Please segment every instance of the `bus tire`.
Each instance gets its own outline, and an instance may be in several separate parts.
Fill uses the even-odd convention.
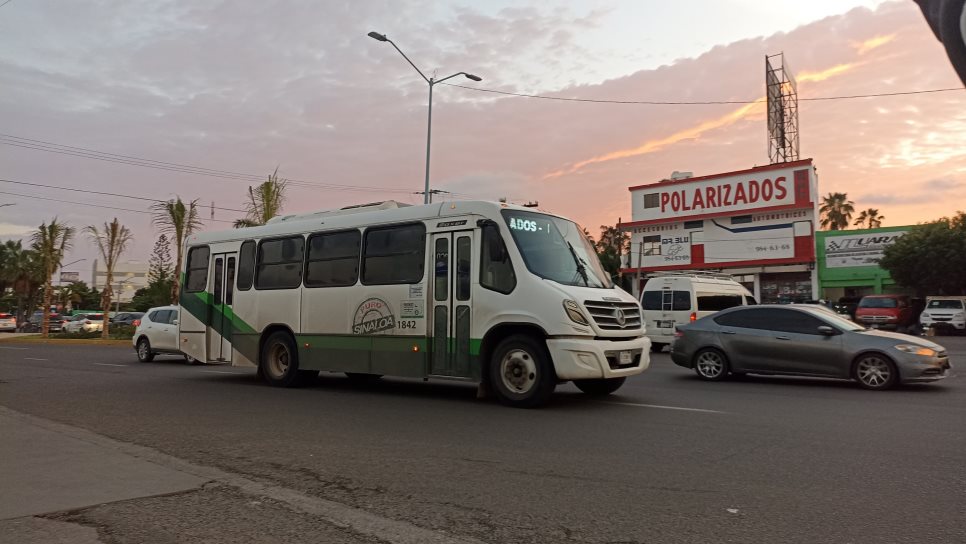
[[[557,378],[546,347],[543,342],[528,335],[511,335],[500,342],[494,351],[489,367],[489,375],[490,385],[500,402],[511,407],[524,408],[536,407],[548,401],[557,384]]]
[[[299,370],[298,352],[295,343],[290,334],[284,331],[276,331],[270,335],[263,345],[260,360],[259,368],[265,381],[271,385],[279,387],[299,387],[305,379],[305,374]]]
[[[620,378],[600,379],[589,379],[573,380],[574,385],[587,395],[596,396],[605,396],[615,392],[623,385],[626,380],[625,376]]]

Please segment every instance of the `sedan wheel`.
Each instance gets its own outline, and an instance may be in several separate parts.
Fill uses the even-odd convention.
[[[886,389],[894,385],[898,378],[898,373],[893,362],[884,356],[878,355],[865,355],[855,363],[854,377],[862,387],[869,389],[878,390]]]
[[[722,380],[726,377],[728,370],[728,363],[724,354],[717,350],[713,349],[707,349],[698,352],[695,358],[694,368],[698,376],[705,380],[716,381]]]

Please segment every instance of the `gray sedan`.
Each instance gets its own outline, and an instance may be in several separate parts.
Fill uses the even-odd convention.
[[[671,359],[680,366],[694,369],[699,377],[708,380],[722,380],[729,374],[743,374],[747,373],[822,377],[855,380],[863,387],[870,389],[885,389],[901,382],[935,381],[946,377],[950,366],[946,350],[941,346],[917,337],[865,328],[831,313],[803,306],[787,305],[761,305],[731,308],[677,328],[677,337],[671,348]]]

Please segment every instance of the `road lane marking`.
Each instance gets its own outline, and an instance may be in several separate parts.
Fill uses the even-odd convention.
[[[10,347],[0,346],[0,349],[15,350],[26,350],[30,348],[14,347]]]
[[[119,364],[99,363],[93,363],[94,365],[103,366],[121,367],[125,367],[129,365],[123,364]]]
[[[605,404],[651,408],[684,411],[688,411],[704,413],[715,413],[722,414],[727,412],[714,410],[694,408],[680,407],[648,404],[621,402],[601,402]]]
[[[26,357],[23,359],[27,360],[44,361],[48,361],[48,359],[42,358],[38,358]]]
[[[239,372],[226,371],[212,370],[203,370],[200,372],[209,373],[230,374],[242,374]]]

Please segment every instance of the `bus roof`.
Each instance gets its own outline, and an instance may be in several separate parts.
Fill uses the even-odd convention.
[[[195,233],[188,238],[187,245],[270,237],[324,230],[349,229],[383,224],[470,215],[493,216],[503,209],[536,212],[561,217],[542,210],[507,203],[488,201],[450,201],[420,205],[408,205],[392,201],[382,202],[273,218],[266,224],[261,226],[206,232]]]

